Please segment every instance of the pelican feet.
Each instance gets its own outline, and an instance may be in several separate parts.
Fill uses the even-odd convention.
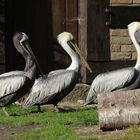
[[[10,116],[6,110],[5,107],[2,107],[3,112],[5,113],[6,117],[9,117]]]

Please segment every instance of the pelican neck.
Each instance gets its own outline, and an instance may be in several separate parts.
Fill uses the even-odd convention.
[[[61,44],[63,48],[63,49],[67,52],[71,59],[71,63],[70,66],[65,70],[72,70],[79,71],[80,67],[80,62],[81,64],[80,60],[80,57],[78,53],[77,53],[73,50],[71,48],[67,43],[63,43]]]
[[[140,47],[136,40],[134,36],[134,32],[133,34],[130,30],[130,36],[133,43],[136,49],[137,53],[137,60],[135,65],[135,69],[139,70],[140,72]]]

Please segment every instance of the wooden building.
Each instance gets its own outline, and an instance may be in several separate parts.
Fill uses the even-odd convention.
[[[5,12],[4,7],[5,2],[4,4],[4,0],[0,0],[0,73],[6,72],[5,71],[5,52],[4,41],[5,43],[4,38],[4,27],[5,23],[4,16]]]
[[[83,82],[90,83],[97,74],[103,72],[123,67],[130,66],[134,65],[135,60],[113,60],[111,56],[110,37],[110,30],[112,34],[114,32],[110,29],[123,29],[127,28],[127,24],[135,20],[140,21],[140,2],[134,4],[132,0],[130,6],[130,0],[126,3],[116,3],[117,1],[113,0],[112,1],[106,0],[39,0],[41,1],[33,0],[0,0],[0,3],[4,3],[5,11],[5,20],[4,27],[0,25],[0,28],[5,28],[5,52],[3,55],[4,61],[0,62],[1,63],[0,67],[6,66],[6,71],[18,69],[23,69],[24,65],[24,60],[18,53],[15,49],[12,42],[12,37],[15,31],[21,31],[26,32],[30,39],[31,46],[42,68],[44,73],[46,73],[52,70],[60,68],[65,67],[69,64],[69,58],[64,52],[59,50],[56,40],[57,35],[63,31],[67,31],[72,32],[84,56],[87,60],[92,68],[93,72],[92,74],[86,71],[84,67],[81,68],[81,81]]]

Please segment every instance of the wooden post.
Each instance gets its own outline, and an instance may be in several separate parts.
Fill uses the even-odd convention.
[[[98,103],[99,117],[99,121],[100,127],[102,130],[106,130],[121,129],[127,127],[131,125],[135,125],[140,124],[140,90],[138,89],[139,90],[134,90],[119,92],[113,92],[109,93],[101,94],[98,95]]]
[[[87,0],[78,0],[78,15],[79,19],[78,26],[78,42],[79,42],[78,44],[81,50],[83,57],[84,55],[85,60],[87,60]],[[86,83],[86,78],[87,80],[86,75],[86,69],[85,67],[81,67],[81,79],[80,81],[84,83]]]

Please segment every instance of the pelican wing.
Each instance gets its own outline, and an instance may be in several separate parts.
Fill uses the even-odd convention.
[[[97,103],[97,95],[98,93],[102,93],[109,92],[117,90],[124,90],[131,85],[137,76],[137,72],[134,68],[130,67],[132,68],[125,68],[118,70],[113,71],[101,74],[98,75],[93,81],[90,89],[86,99],[86,104],[88,104],[93,103],[91,102]]]
[[[4,73],[0,75],[0,78],[3,78],[9,76],[19,75],[23,75],[25,73],[22,71],[13,71],[5,73]]]
[[[50,72],[45,76],[50,77],[56,75],[62,74],[62,73],[67,70],[64,69],[60,69],[62,70],[55,70]]]
[[[96,93],[107,92],[123,88],[129,85],[132,80],[134,77],[136,73],[136,70],[133,68],[122,68],[124,69],[117,70],[110,72],[105,73],[103,74],[99,74],[94,80],[91,87]]]
[[[45,103],[49,101],[53,98],[60,93],[64,92],[64,91],[68,92],[68,89],[72,86],[76,84],[77,80],[77,76],[78,76],[76,72],[68,70],[60,70],[57,72],[56,70],[55,73],[50,73],[48,77],[42,78],[37,79],[34,85],[31,90],[29,95],[25,101],[24,102],[22,106],[25,108],[26,108],[35,104],[41,104]]]
[[[0,98],[2,98],[9,95],[14,93],[16,92],[23,87],[28,79],[26,76],[22,75],[9,75],[9,73],[7,73],[7,74],[2,77],[1,75],[0,78]]]

